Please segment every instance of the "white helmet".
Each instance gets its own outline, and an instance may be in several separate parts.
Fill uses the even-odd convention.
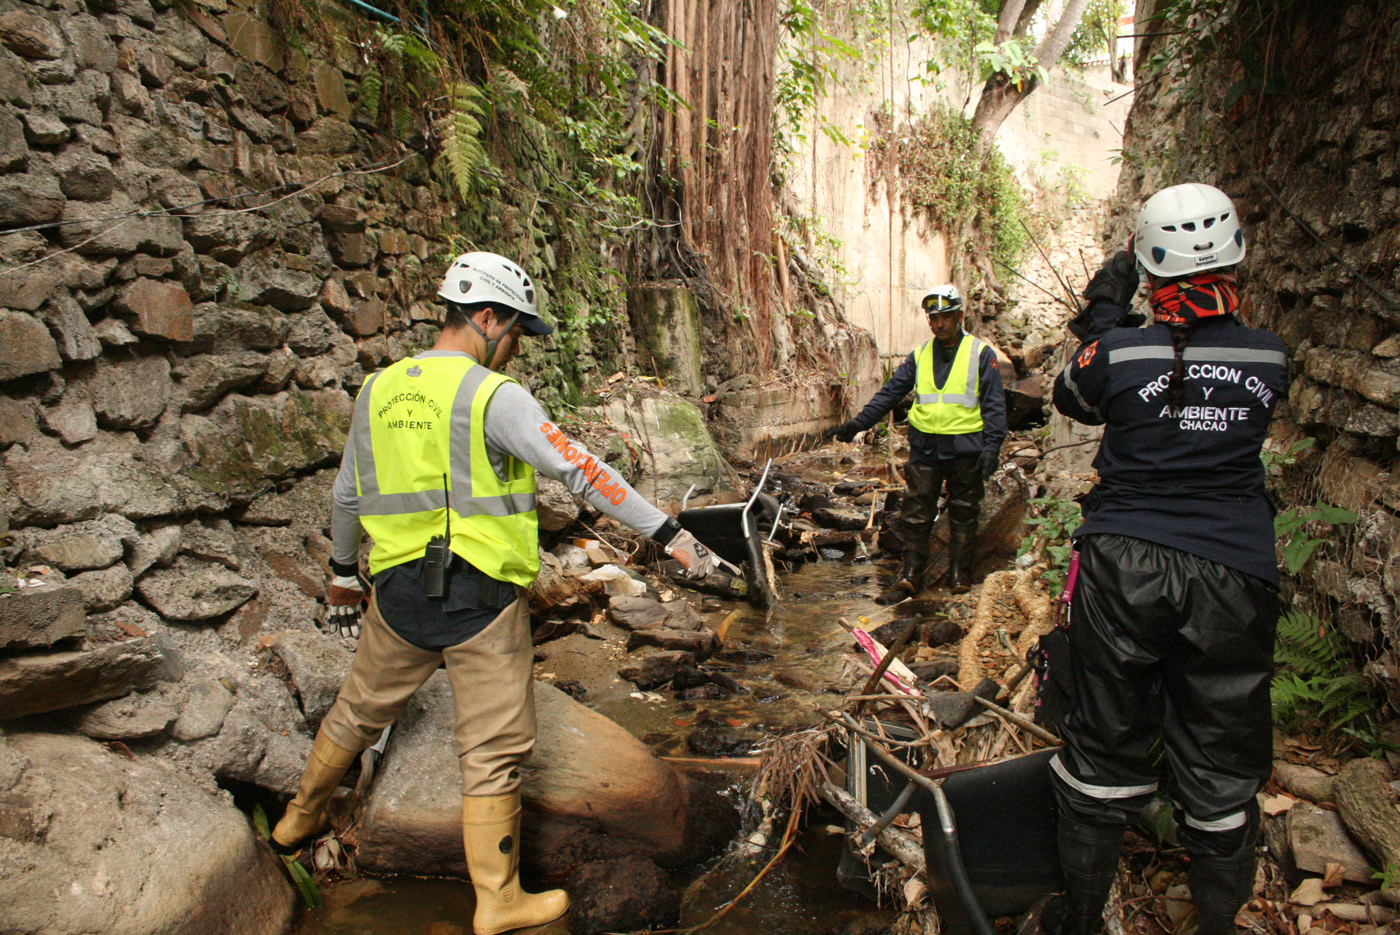
[[[1237,212],[1230,198],[1217,188],[1202,183],[1187,183],[1166,188],[1153,195],[1142,207],[1135,236],[1134,251],[1137,259],[1148,272],[1157,278],[1170,279],[1237,264],[1244,258],[1246,250]]]
[[[460,255],[450,265],[437,295],[448,301],[466,305],[489,303],[506,307],[519,314],[518,321],[529,335],[546,335],[552,333],[554,329],[537,315],[536,291],[531,278],[520,266],[497,254],[488,252],[472,252]]]
[[[960,311],[963,306],[963,299],[958,289],[952,283],[935,287],[925,294],[920,304],[923,311],[930,314],[956,311]]]

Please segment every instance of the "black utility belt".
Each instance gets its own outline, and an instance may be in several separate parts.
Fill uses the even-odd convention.
[[[513,583],[493,578],[456,554],[449,552],[446,562],[443,594],[436,596],[428,595],[431,600],[451,601],[453,607],[503,608],[515,601],[519,595],[518,587]],[[425,574],[425,556],[397,566],[422,581]]]

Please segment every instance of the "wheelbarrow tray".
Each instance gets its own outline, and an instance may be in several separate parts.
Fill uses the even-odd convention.
[[[1056,840],[1056,809],[1049,771],[1049,761],[1056,751],[1048,749],[996,762],[948,771],[941,786],[955,817],[957,847],[975,898],[989,918],[1022,914],[1041,896],[1063,890]],[[917,800],[931,892],[943,916],[945,933],[957,935],[971,931],[970,917],[977,907],[968,907],[956,889],[936,805],[931,795],[921,789]]]

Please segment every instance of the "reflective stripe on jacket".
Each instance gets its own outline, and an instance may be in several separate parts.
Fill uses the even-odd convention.
[[[493,578],[528,587],[538,574],[538,523],[535,508],[535,471],[531,465],[512,457],[505,458],[505,477],[498,476],[487,453],[484,429],[486,407],[496,389],[510,380],[463,355],[406,358],[368,379],[357,398],[351,433],[361,525],[375,542],[369,560],[370,574],[423,556],[430,538],[450,533],[450,550]]]
[[[917,352],[916,397],[908,417],[910,425],[924,433],[946,435],[979,432],[984,428],[979,403],[979,364],[983,341],[965,333],[961,338],[944,385],[940,387],[935,384],[933,353],[934,340],[927,341]]]

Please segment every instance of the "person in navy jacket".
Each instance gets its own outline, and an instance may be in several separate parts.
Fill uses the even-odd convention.
[[[969,591],[972,580],[972,563],[984,483],[997,470],[1000,450],[1007,433],[1004,392],[995,349],[963,328],[964,301],[955,285],[947,284],[932,288],[919,303],[933,337],[912,352],[856,417],[823,433],[846,443],[875,424],[913,391],[914,399],[908,415],[910,458],[904,469],[907,487],[901,506],[903,561],[893,586],[876,598],[879,603],[894,603],[921,592],[929,559],[929,541],[945,486],[949,519],[949,584],[953,594]]]
[[[1059,851],[1066,882],[1065,897],[1042,915],[1042,928],[1058,935],[1096,934],[1116,872],[1123,831],[1159,788],[1152,749],[1159,736],[1164,740],[1166,791],[1176,807],[1181,841],[1191,858],[1189,885],[1200,919],[1199,935],[1233,934],[1235,914],[1252,895],[1259,816],[1255,796],[1272,773],[1270,687],[1279,584],[1270,500],[1260,453],[1276,403],[1287,391],[1287,351],[1279,336],[1241,323],[1239,286],[1234,271],[1246,252],[1237,210],[1223,191],[1194,182],[1163,189],[1144,203],[1130,247],[1109,259],[1083,292],[1088,305],[1069,327],[1082,343],[1055,382],[1054,406],[1078,422],[1105,427],[1095,464],[1100,481],[1082,501],[1085,522],[1073,534],[1080,558],[1068,631],[1072,701],[1060,728],[1066,743],[1050,764],[1057,799]],[[1153,322],[1129,311],[1142,268]]]

